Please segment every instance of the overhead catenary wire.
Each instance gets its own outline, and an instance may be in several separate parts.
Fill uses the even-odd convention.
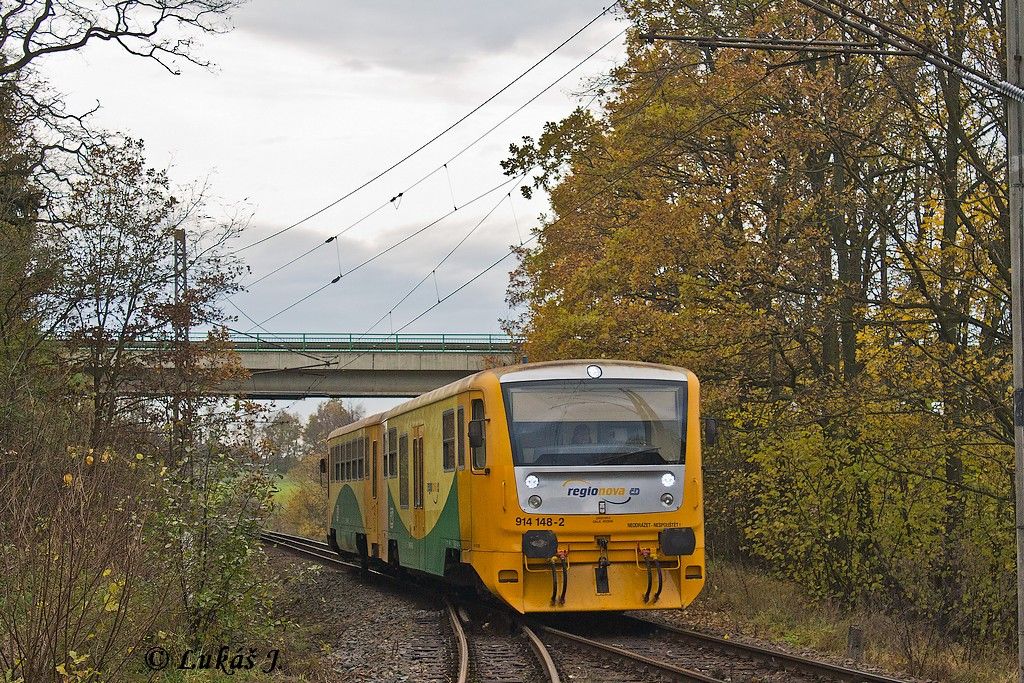
[[[261,327],[291,309],[340,281],[345,277],[355,272],[433,227],[452,215],[510,184],[514,179],[507,179],[474,197],[460,207],[454,208],[406,236],[374,254],[346,271],[340,273],[328,282],[315,289],[266,318],[260,321],[256,326]]]
[[[436,274],[438,269],[462,246],[501,205],[507,199],[511,200],[511,191],[498,201],[461,239],[441,260],[437,262],[429,272],[414,285],[364,332],[356,338],[361,339],[371,332],[386,318],[390,318],[395,311],[410,297],[432,276],[434,277],[435,293],[437,300],[440,301],[440,297]],[[525,178],[525,173],[514,181],[519,183]]]
[[[358,219],[319,243],[249,283],[245,287],[252,287],[262,282],[315,252],[361,224],[388,206],[393,205],[397,208],[404,196],[441,171],[446,170],[448,166],[538,99],[568,77],[610,45],[621,38],[626,33],[623,29],[588,54],[540,90],[447,159],[414,182]],[[451,181],[449,175],[449,185],[454,206],[454,192],[451,188]]]
[[[451,131],[517,83],[608,13],[614,7],[619,4],[616,0],[585,24],[518,75],[469,111],[439,132],[375,175],[339,197],[304,217],[281,229],[265,237],[236,249],[233,253],[241,252],[264,243],[299,226],[339,204],[395,169]]]

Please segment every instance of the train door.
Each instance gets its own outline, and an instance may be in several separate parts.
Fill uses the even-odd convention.
[[[456,411],[456,445],[457,461],[456,484],[458,488],[460,535],[461,547],[464,552],[472,550],[472,519],[471,476],[467,467],[467,446],[466,433],[470,403],[466,395],[459,395]],[[463,561],[467,561],[469,557],[463,557]]]
[[[380,495],[382,472],[380,461],[380,455],[379,441],[381,432],[378,428],[371,432],[369,451],[369,473],[370,485],[369,508],[366,515],[369,533],[370,557],[381,557],[381,548],[384,543],[382,539],[384,524],[380,513],[381,503]]]
[[[413,561],[415,567],[422,568],[425,549],[425,514],[424,503],[425,499],[424,466],[424,425],[419,425],[412,428],[412,482],[413,494],[412,535],[416,541],[414,545],[416,549]]]
[[[333,446],[329,446],[327,455],[326,478],[326,491],[327,503],[326,507],[327,513],[327,529],[328,537],[330,537],[332,526],[333,528],[332,486],[334,482],[334,472],[335,450]]]
[[[471,546],[474,550],[491,548],[493,544],[487,533],[488,529],[483,521],[487,519],[486,512],[503,501],[494,499],[487,456],[487,414],[482,392],[473,391],[468,396],[468,418],[465,431],[461,436],[466,442],[468,460],[470,496],[472,513],[470,521],[472,541]],[[482,436],[482,443],[474,446],[470,436],[477,428]],[[477,520],[482,523],[479,527],[474,524]]]
[[[398,443],[397,429],[389,427],[383,422],[381,430],[382,449],[381,462],[381,476],[379,498],[379,541],[381,545],[381,558],[390,563],[395,563],[395,558],[392,553],[394,538],[392,530],[398,502],[394,497],[392,490],[394,486],[394,478],[397,474],[397,467],[398,459],[397,455]]]

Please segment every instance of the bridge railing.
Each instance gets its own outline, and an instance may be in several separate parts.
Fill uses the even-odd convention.
[[[393,353],[435,352],[456,353],[486,353],[507,354],[517,350],[517,343],[508,335],[498,334],[380,334],[340,333],[255,333],[247,334],[231,333],[228,338],[237,351],[252,352],[282,352],[295,351],[318,352],[370,352]],[[142,348],[162,348],[172,342],[166,339],[153,339],[138,344]],[[192,333],[190,341],[202,341],[206,339],[206,333]]]

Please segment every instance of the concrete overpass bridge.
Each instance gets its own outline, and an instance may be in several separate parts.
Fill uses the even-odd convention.
[[[234,334],[230,338],[243,366],[251,373],[248,379],[220,387],[218,393],[264,399],[293,399],[309,397],[409,397],[421,394],[486,368],[522,362],[518,346],[509,336],[493,334],[404,334],[374,335],[354,334],[268,333]]]

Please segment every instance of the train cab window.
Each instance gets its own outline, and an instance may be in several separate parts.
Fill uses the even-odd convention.
[[[371,490],[373,499],[377,499],[378,481],[378,440],[373,440],[372,445],[371,476],[372,484]]]
[[[486,444],[482,443],[479,447],[471,447],[472,463],[473,468],[478,469],[484,469],[486,466]],[[480,420],[481,427],[485,427],[483,421],[485,417],[483,400],[479,399],[473,399],[471,405],[471,419],[474,421]],[[484,428],[481,432],[485,439],[486,429]]]
[[[398,442],[397,429],[393,428],[388,430],[387,435],[387,451],[386,474],[387,478],[394,478],[397,474],[397,460]]]
[[[423,508],[423,437],[414,437],[412,443],[412,456],[413,502],[414,508]]]
[[[443,469],[446,471],[453,471],[456,465],[455,456],[455,410],[447,410],[442,415],[442,447]]]
[[[465,468],[465,423],[464,408],[460,406],[457,412],[457,440],[458,468],[461,470]]]
[[[402,434],[399,439],[398,444],[399,496],[401,508],[406,509],[409,507],[409,465],[408,438],[408,434]]]

